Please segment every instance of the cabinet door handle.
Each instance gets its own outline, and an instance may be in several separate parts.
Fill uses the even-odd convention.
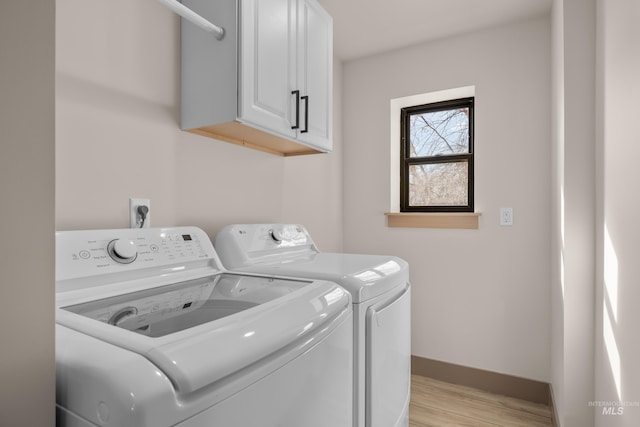
[[[306,133],[308,132],[309,114],[309,96],[302,96],[301,99],[305,101],[305,128],[300,132],[302,133]]]
[[[296,104],[295,121],[295,125],[291,126],[291,129],[298,129],[299,127],[299,122],[300,102],[300,92],[299,90],[295,90],[291,92],[291,94],[296,96]]]

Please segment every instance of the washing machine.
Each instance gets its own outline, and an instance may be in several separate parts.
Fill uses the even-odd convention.
[[[319,427],[352,426],[352,308],[350,294],[334,283],[315,279],[294,280],[225,272],[207,234],[197,227],[78,231],[56,232],[56,415],[58,427],[169,427]]]
[[[354,427],[403,427],[408,425],[408,412],[410,396],[410,288],[408,263],[398,257],[320,252],[305,227],[291,224],[236,224],[225,227],[217,233],[214,244],[224,266],[232,271],[268,275],[272,277],[290,277],[333,281],[347,290],[352,296],[354,316]]]

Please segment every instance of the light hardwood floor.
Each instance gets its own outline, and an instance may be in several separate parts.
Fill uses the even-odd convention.
[[[410,413],[410,427],[442,427],[446,426],[467,427],[488,427],[503,426],[507,427],[552,426],[552,414],[548,406],[482,391],[473,388],[456,385],[412,374]]]

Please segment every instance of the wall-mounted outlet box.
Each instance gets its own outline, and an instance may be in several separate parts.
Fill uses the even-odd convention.
[[[151,222],[150,213],[150,199],[136,198],[130,198],[129,202],[130,222],[130,228],[149,228]],[[139,209],[141,207],[146,207],[146,215],[144,212],[145,208]]]
[[[500,218],[499,222],[501,226],[512,226],[513,224],[513,209],[509,207],[505,208],[500,208]]]

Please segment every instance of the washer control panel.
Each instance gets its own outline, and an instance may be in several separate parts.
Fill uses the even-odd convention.
[[[56,232],[56,281],[76,278],[87,277],[121,271],[129,271],[143,268],[160,267],[160,268],[179,263],[187,263],[210,259],[217,261],[217,257],[210,240],[204,231],[195,227],[168,228],[71,231]]]

